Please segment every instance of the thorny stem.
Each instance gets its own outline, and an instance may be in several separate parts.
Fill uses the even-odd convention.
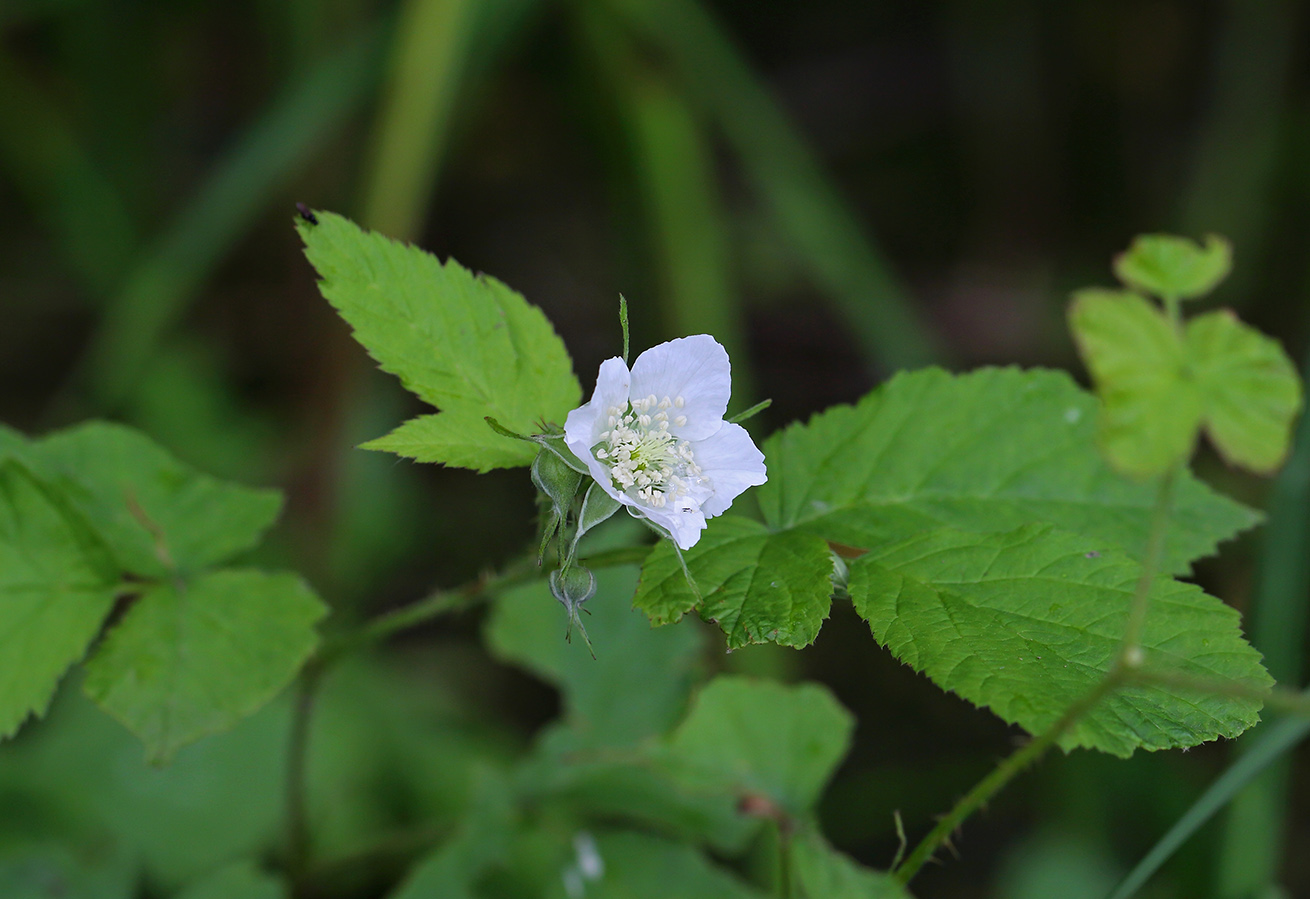
[[[901,885],[907,884],[932,857],[941,846],[947,844],[958,827],[1013,779],[1037,761],[1103,699],[1138,674],[1142,659],[1140,642],[1149,603],[1149,593],[1159,569],[1168,525],[1173,483],[1178,468],[1177,464],[1162,477],[1158,487],[1142,569],[1131,603],[1124,637],[1119,650],[1104,678],[1080,700],[1066,710],[1059,720],[1004,760],[959,800],[911,852],[902,865],[893,871],[893,877]]]

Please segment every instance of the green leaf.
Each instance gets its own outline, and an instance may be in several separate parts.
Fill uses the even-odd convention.
[[[507,429],[522,433],[540,431],[539,422],[559,421],[580,402],[581,392],[565,348],[542,312],[498,280],[469,272],[451,259],[444,264],[428,253],[364,230],[338,215],[320,211],[318,225],[298,224],[308,258],[320,275],[320,291],[353,328],[355,336],[384,370],[398,376],[407,389],[443,412],[435,418],[420,418],[370,446],[412,457],[482,470],[529,465],[536,448],[493,432],[482,419],[492,415]]]
[[[193,571],[217,563],[253,546],[277,517],[282,503],[278,491],[253,489],[212,478],[186,466],[138,431],[116,424],[93,422],[55,433],[32,444],[32,457],[43,476],[70,498],[109,545],[119,562],[131,573],[151,577],[171,577],[176,570]]]
[[[700,690],[687,717],[672,735],[670,749],[674,757],[719,789],[726,787],[741,795],[765,798],[795,817],[812,808],[833,771],[847,753],[855,720],[824,687],[814,684],[788,685],[736,676],[719,676]]]
[[[252,862],[243,861],[230,864],[188,887],[177,895],[177,899],[284,899],[289,893],[280,879],[260,871]]]
[[[1098,435],[1102,448],[1113,465],[1126,473],[1142,478],[1161,474],[1191,457],[1203,415],[1203,398],[1197,382],[1189,376],[1187,348],[1180,333],[1154,304],[1135,294],[1094,289],[1077,293],[1069,311],[1070,326],[1102,400]]]
[[[8,899],[130,899],[137,894],[137,875],[132,859],[122,846],[112,843],[73,848],[53,841],[23,841],[0,849],[0,895]]]
[[[865,867],[829,845],[820,833],[812,828],[806,828],[803,832],[795,836],[791,845],[793,881],[792,895],[800,899],[904,899],[906,892],[888,875]]]
[[[318,641],[313,627],[327,609],[297,576],[288,573],[270,574],[247,570],[223,570],[202,575],[188,582],[163,582],[145,591],[87,664],[86,693],[142,739],[151,761],[167,762],[178,749],[206,735],[223,731],[262,706],[291,681]]]
[[[1047,729],[1106,676],[1120,647],[1140,566],[1102,541],[1032,525],[1006,534],[985,535],[943,528],[896,543],[877,546],[851,564],[849,590],[857,612],[868,621],[875,638],[902,660],[944,688],[1035,734]],[[1220,736],[1234,737],[1258,721],[1259,702],[1181,688],[1133,685],[1120,689],[1090,711],[1060,739],[1066,751],[1082,745],[1126,757],[1135,749],[1186,748]],[[1241,636],[1238,613],[1193,585],[1161,577],[1153,584],[1142,643],[1148,663],[1193,677],[1235,679],[1259,690],[1272,684],[1258,653]]]
[[[12,459],[0,462],[0,738],[12,735],[30,714],[43,715],[58,682],[69,666],[81,659],[113,607],[119,582],[118,572],[106,550],[61,499],[20,464]]]
[[[702,635],[689,628],[653,630],[644,617],[626,606],[636,582],[633,569],[597,570],[598,592],[587,606],[593,613],[586,623],[597,656],[594,660],[581,643],[565,643],[565,615],[543,581],[507,592],[498,598],[487,625],[486,639],[494,654],[502,659],[523,666],[563,690],[565,715],[574,738],[587,745],[624,745],[667,730],[681,715],[691,683],[691,672],[702,647]]]
[[[801,647],[813,642],[830,609],[833,563],[826,543],[818,536],[790,531],[772,533],[759,523],[729,514],[713,521],[695,546],[683,555],[703,598],[700,615],[721,625],[731,649],[766,641]],[[697,599],[688,584],[674,549],[668,541],[661,541],[646,560],[634,604],[657,624],[673,623],[697,606]]]
[[[1164,234],[1138,236],[1128,250],[1114,258],[1114,271],[1123,282],[1131,287],[1163,298],[1188,299],[1209,294],[1231,271],[1232,251],[1228,241],[1217,235],[1206,235],[1204,248],[1190,239]]]
[[[934,368],[898,375],[853,406],[838,406],[772,436],[762,448],[769,462],[769,481],[756,492],[767,523],[774,529],[797,527],[852,546],[865,547],[944,525],[979,532],[1001,532],[1042,521],[1138,556],[1145,548],[1156,488],[1124,478],[1109,467],[1094,447],[1096,400],[1058,371],[992,368],[955,376]],[[1256,523],[1258,514],[1215,493],[1188,475],[1179,478],[1164,557],[1166,571],[1186,571],[1189,561],[1213,553],[1217,543]]]
[[[1205,402],[1205,430],[1225,460],[1257,472],[1269,474],[1281,465],[1290,447],[1292,425],[1302,406],[1302,387],[1295,367],[1279,343],[1239,321],[1230,310],[1219,310],[1195,317],[1187,323],[1186,338],[1191,365]]]
[[[679,899],[765,899],[765,895],[709,861],[692,846],[653,835],[634,832],[617,832],[597,835],[596,852],[603,863],[603,874],[595,881],[583,881],[587,899],[668,899],[674,895]]]

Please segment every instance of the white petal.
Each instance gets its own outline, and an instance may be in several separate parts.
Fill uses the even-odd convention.
[[[701,334],[672,340],[646,350],[634,362],[631,375],[631,395],[637,397],[655,396],[657,402],[667,396],[674,401],[681,396],[685,403],[671,412],[670,418],[676,422],[676,416],[686,416],[685,425],[671,424],[670,431],[685,440],[702,440],[718,430],[727,407],[731,389],[730,361],[726,350],[710,336]]]
[[[596,387],[591,400],[568,414],[565,425],[565,442],[578,458],[586,464],[592,476],[612,496],[623,501],[613,487],[608,467],[595,458],[590,448],[598,442],[600,434],[608,428],[609,409],[613,407],[626,408],[629,394],[630,373],[620,357],[604,360],[599,369]]]
[[[697,509],[685,513],[673,504],[662,508],[656,508],[638,504],[636,508],[646,517],[669,532],[679,547],[684,550],[690,549],[699,540],[701,533],[706,527],[705,515]]]
[[[767,476],[764,456],[754,444],[746,430],[738,424],[725,423],[718,431],[707,439],[695,442],[691,446],[696,462],[713,485],[714,493],[702,504],[702,510],[708,518],[722,514],[739,494],[749,487],[765,483]]]

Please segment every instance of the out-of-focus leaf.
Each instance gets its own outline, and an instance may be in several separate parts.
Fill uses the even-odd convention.
[[[801,816],[813,806],[825,784],[848,750],[854,719],[825,688],[812,683],[793,686],[735,676],[719,676],[697,693],[687,717],[671,736],[669,751],[694,776],[745,797],[757,796],[767,800],[793,816]]]
[[[502,283],[488,276],[475,276],[451,259],[444,264],[426,252],[362,230],[339,215],[321,212],[317,224],[298,223],[308,258],[320,275],[320,291],[351,325],[357,338],[386,371],[398,376],[407,389],[440,410],[434,423],[408,425],[368,446],[482,470],[530,464],[537,447],[495,433],[482,419],[488,415],[519,434],[536,432],[541,421],[559,421],[580,402],[581,392],[565,347],[542,312]],[[436,435],[430,448],[415,445],[415,437]]]
[[[587,899],[682,899],[764,899],[764,894],[708,860],[692,846],[648,834],[632,832],[599,834],[595,839],[595,853],[603,869],[596,879],[587,879],[578,865],[574,882],[583,885]],[[569,895],[566,883],[551,889],[551,899],[563,899]]]
[[[81,659],[113,607],[120,574],[105,548],[59,496],[13,459],[0,461],[0,737],[12,735],[30,714],[43,715],[58,682],[69,666]]]
[[[791,845],[793,881],[792,895],[800,899],[904,899],[907,894],[895,880],[883,873],[867,868],[830,846],[820,833],[811,828],[807,828],[795,837]]]
[[[9,844],[0,847],[0,895],[7,899],[131,899],[137,892],[137,871],[129,855],[112,842],[75,848],[51,841]]]
[[[191,571],[219,562],[254,545],[277,517],[282,503],[277,491],[254,489],[212,478],[181,463],[143,434],[121,425],[93,421],[48,436],[33,445],[34,460],[53,485],[66,494],[107,542],[121,564],[135,575],[170,577],[176,570]]]
[[[177,899],[285,899],[289,892],[281,879],[263,872],[248,860],[230,864],[189,886],[177,895]]]
[[[179,748],[208,734],[225,730],[260,707],[290,682],[318,642],[313,626],[327,610],[296,575],[224,569],[183,582],[159,584],[144,592],[87,664],[86,692],[144,741],[149,759],[158,762],[168,761]]]
[[[1204,247],[1189,239],[1168,234],[1154,234],[1138,236],[1129,249],[1115,258],[1114,269],[1117,276],[1131,287],[1161,297],[1176,299],[1190,299],[1208,294],[1228,275],[1232,264],[1232,249],[1228,241],[1217,235],[1207,235]]]
[[[875,637],[903,661],[928,675],[935,683],[1036,734],[1046,730],[1105,678],[1120,650],[1140,569],[1131,559],[1085,537],[1058,533],[1048,526],[1031,526],[1006,534],[983,535],[946,528],[874,548],[851,564],[849,590],[857,611],[868,621]],[[1186,748],[1220,736],[1234,737],[1258,721],[1259,701],[1170,686],[1131,685],[1109,695],[1060,736],[1065,751],[1084,745],[1127,758],[1136,749]],[[1151,586],[1149,611],[1141,641],[1149,663],[1201,679],[1232,679],[1258,690],[1273,685],[1256,651],[1242,638],[1237,611],[1191,585],[1161,577]]]

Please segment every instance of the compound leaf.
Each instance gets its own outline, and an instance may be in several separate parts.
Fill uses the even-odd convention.
[[[114,605],[120,575],[108,553],[73,510],[66,508],[59,497],[16,460],[0,461],[0,738],[12,735],[30,714],[43,715],[57,684],[69,666],[81,659]]]
[[[165,581],[151,587],[142,594],[88,662],[84,688],[91,698],[120,720],[144,742],[150,761],[167,762],[179,748],[209,734],[224,731],[262,706],[289,683],[318,642],[313,625],[325,614],[325,606],[296,575],[232,569],[209,572],[188,581]]]
[[[1035,524],[1009,533],[986,535],[944,528],[896,543],[877,546],[850,565],[849,591],[858,613],[868,621],[875,638],[901,659],[943,687],[1033,733],[1042,732],[1105,677],[1120,647],[1139,570],[1137,563],[1102,542]],[[1157,749],[1192,746],[1219,736],[1233,737],[1257,722],[1260,702],[1178,687],[1131,685],[1117,691],[1087,713],[1060,741],[1066,751],[1082,745],[1126,757],[1136,748]],[[1238,612],[1192,585],[1161,577],[1154,583],[1142,642],[1148,664],[1195,678],[1234,679],[1259,690],[1272,685],[1258,654],[1240,635]]]
[[[443,264],[430,254],[362,229],[340,216],[319,211],[317,224],[301,221],[298,225],[309,259],[320,276],[320,291],[353,328],[355,336],[384,370],[398,376],[406,388],[447,415],[419,427],[411,423],[373,447],[480,470],[530,464],[536,447],[497,434],[480,421],[490,415],[508,429],[525,434],[539,430],[539,422],[559,421],[580,402],[581,392],[566,350],[543,313],[495,278],[473,274],[451,259]]]
[[[700,602],[689,585],[677,556],[669,541],[661,541],[646,560],[634,604],[658,624],[672,623],[699,605],[701,616],[718,623],[724,632],[730,649],[767,641],[799,647],[812,643],[830,610],[833,563],[827,545],[821,537],[794,531],[771,532],[758,522],[732,515],[713,520],[696,545],[683,556],[704,602]]]

